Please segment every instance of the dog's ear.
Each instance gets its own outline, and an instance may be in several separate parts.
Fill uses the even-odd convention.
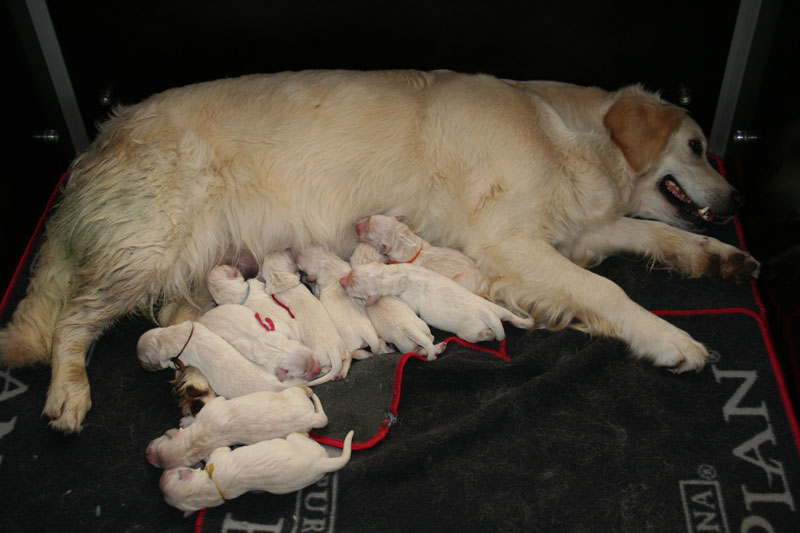
[[[619,147],[630,166],[639,175],[647,171],[664,148],[670,136],[679,125],[685,115],[685,111],[678,107],[663,103],[645,95],[631,94],[620,96],[604,116],[604,125],[609,131],[613,142]]]

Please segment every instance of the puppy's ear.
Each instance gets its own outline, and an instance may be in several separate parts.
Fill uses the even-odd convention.
[[[679,125],[686,113],[683,109],[658,101],[651,95],[635,94],[623,94],[609,110],[604,117],[604,125],[609,131],[613,142],[619,147],[630,166],[638,175],[647,171],[664,148],[670,136]]]

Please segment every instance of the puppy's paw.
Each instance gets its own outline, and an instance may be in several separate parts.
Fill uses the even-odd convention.
[[[91,407],[91,398],[88,380],[84,373],[81,379],[76,379],[70,382],[61,382],[55,379],[49,389],[42,414],[50,419],[49,426],[53,429],[69,434],[80,432],[82,423],[86,414]]]

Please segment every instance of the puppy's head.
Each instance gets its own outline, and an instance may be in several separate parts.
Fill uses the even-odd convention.
[[[698,229],[712,222],[723,223],[730,219],[742,203],[742,195],[711,167],[706,156],[707,142],[700,128],[683,109],[663,102],[658,97],[639,88],[630,88],[622,91],[605,116],[604,123],[614,143],[621,150],[636,178],[628,215],[658,220],[687,229]]]
[[[248,285],[240,271],[236,267],[229,265],[218,265],[211,270],[207,277],[207,286],[213,300],[219,305],[226,304],[237,304],[241,303],[247,293]]]
[[[184,439],[183,441],[183,429],[177,429],[173,428],[166,431],[164,435],[153,440],[149,443],[146,456],[149,463],[159,468],[166,469],[172,468],[178,466],[183,466],[183,461],[187,452]]]
[[[187,515],[202,508],[220,505],[224,502],[215,484],[206,471],[199,469],[184,468],[180,467],[165,470],[160,479],[159,485],[164,495],[165,501],[170,505],[184,511]]]
[[[394,295],[402,292],[407,275],[397,268],[374,262],[355,266],[348,274],[340,279],[340,283],[345,292],[352,297],[363,299],[367,305],[372,305],[383,295]]]
[[[313,356],[313,352],[307,346],[295,341],[290,341],[283,352],[279,359],[276,375],[281,382],[288,380],[294,380],[309,381],[318,376],[321,371],[321,367],[319,361]]]
[[[359,240],[372,245],[378,250],[380,254],[388,254],[392,249],[401,244],[416,245],[408,240],[413,236],[408,226],[404,223],[405,217],[400,216],[374,215],[359,222],[356,226],[356,230]]]
[[[172,358],[178,356],[190,337],[192,329],[192,324],[189,320],[176,325],[150,329],[141,335],[137,343],[137,356],[143,368],[153,371],[163,369],[168,367]]]
[[[276,251],[267,254],[262,264],[261,273],[264,279],[266,289],[270,292],[276,292],[300,283],[299,270],[297,265],[293,257],[291,250],[287,249],[286,250]]]
[[[380,253],[374,246],[365,242],[359,242],[351,255],[349,262],[350,262],[351,267],[363,264],[375,262],[386,264],[388,262],[388,258]]]

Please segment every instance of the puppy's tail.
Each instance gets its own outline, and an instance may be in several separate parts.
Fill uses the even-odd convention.
[[[0,357],[3,363],[11,367],[50,362],[53,333],[58,316],[69,298],[70,288],[76,266],[65,247],[62,239],[48,238],[44,242],[24,299],[18,305],[8,325],[0,331]]]
[[[347,435],[344,442],[341,455],[338,457],[330,458],[330,460],[328,472],[333,472],[342,468],[349,462],[351,455],[351,450],[354,431],[350,430]]]

